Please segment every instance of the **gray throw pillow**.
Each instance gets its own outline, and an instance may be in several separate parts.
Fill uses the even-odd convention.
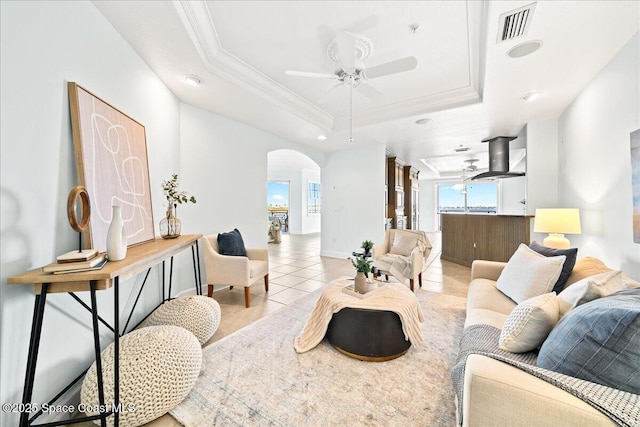
[[[551,332],[541,347],[537,361],[537,366],[550,370],[631,393],[640,394],[640,287],[617,292],[576,307],[565,315]]]
[[[534,241],[528,246],[533,250],[548,257],[553,256],[565,255],[566,257],[560,276],[554,285],[552,290],[558,294],[562,291],[567,280],[571,274],[576,262],[578,249],[577,248],[559,249],[550,248],[539,244]]]
[[[219,248],[219,253],[223,255],[232,256],[247,256],[246,250],[244,244],[242,237],[238,229],[237,228],[230,232],[218,234],[217,240]]]

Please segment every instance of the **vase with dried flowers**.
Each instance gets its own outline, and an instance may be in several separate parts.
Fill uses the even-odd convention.
[[[181,233],[181,220],[175,216],[178,204],[187,203],[196,203],[196,200],[194,196],[190,196],[186,191],[180,191],[179,188],[178,175],[173,173],[171,179],[162,182],[163,191],[168,203],[168,206],[166,215],[160,222],[160,236],[166,239],[177,238]]]

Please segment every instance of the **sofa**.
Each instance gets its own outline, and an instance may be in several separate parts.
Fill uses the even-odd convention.
[[[469,352],[462,362],[463,366],[463,380],[458,381],[462,388],[462,405],[456,396],[456,402],[459,424],[469,426],[616,426],[616,422],[583,400],[520,368],[490,356]],[[477,260],[472,264],[470,285],[468,291],[464,332],[476,325],[490,325],[502,331],[501,340],[505,323],[518,304],[499,289],[498,281],[508,263]],[[561,290],[612,270],[596,258],[587,257],[576,261]],[[626,289],[640,285],[622,274],[621,282]],[[537,349],[529,353],[538,356]],[[550,297],[556,297],[554,292]]]

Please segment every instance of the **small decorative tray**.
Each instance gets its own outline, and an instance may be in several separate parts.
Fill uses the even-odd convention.
[[[363,294],[356,291],[355,290],[355,285],[349,285],[342,288],[342,292],[349,295],[360,299],[364,299],[369,297],[378,293],[379,290],[385,287],[386,287],[386,283],[385,285],[378,285],[378,288]]]

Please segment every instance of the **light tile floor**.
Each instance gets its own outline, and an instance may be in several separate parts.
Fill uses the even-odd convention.
[[[270,270],[269,278],[270,290],[266,293],[262,284],[257,283],[251,287],[251,303],[249,309],[244,306],[244,288],[222,288],[214,292],[213,297],[221,306],[221,322],[216,334],[204,345],[206,346],[297,300],[322,287],[331,281],[344,276],[354,276],[354,269],[348,259],[339,259],[320,256],[320,234],[302,235],[283,234],[280,244],[268,243]],[[465,297],[471,274],[469,268],[440,259],[441,246],[440,241],[440,233],[428,233],[433,248],[427,261],[427,266],[423,274],[423,290]],[[165,415],[146,425],[150,427],[172,427],[181,426],[171,416]],[[84,423],[75,425],[89,426],[94,424]],[[390,281],[397,281],[390,276]],[[416,283],[416,291],[420,291]]]

